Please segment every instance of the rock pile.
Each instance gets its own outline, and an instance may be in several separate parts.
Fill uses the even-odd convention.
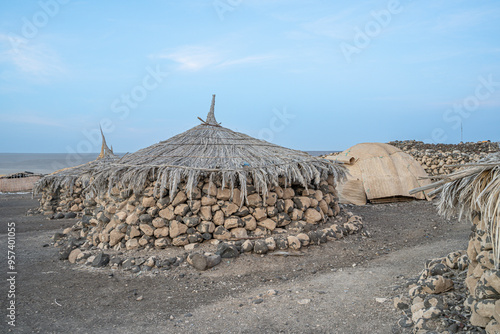
[[[293,252],[310,245],[316,245],[334,240],[339,240],[350,234],[361,233],[369,238],[369,233],[364,230],[361,218],[343,210],[332,223],[326,223],[312,224],[301,221],[292,228],[269,235],[265,235],[258,237],[235,238],[231,240],[224,240],[212,239],[208,240],[201,245],[197,242],[184,245],[184,249],[190,252],[176,258],[163,258],[163,256],[149,257],[138,257],[137,248],[127,248],[126,244],[130,238],[125,243],[125,247],[114,247],[110,249],[104,247],[94,246],[84,234],[84,225],[82,221],[54,236],[55,246],[60,248],[60,259],[75,263],[98,267],[110,266],[116,268],[121,267],[125,270],[130,270],[134,272],[156,270],[167,270],[185,261],[199,270],[207,270],[219,264],[222,258],[234,258],[243,253],[265,254],[270,253],[276,254],[285,250]],[[165,247],[156,242],[142,247],[146,250],[161,249]],[[110,234],[110,240],[116,236]],[[285,251],[283,255],[289,254]]]
[[[447,144],[429,144],[413,140],[408,140],[404,141],[397,141],[389,142],[388,144],[395,146],[414,157],[423,167],[430,176],[442,174],[450,174],[461,167],[448,167],[445,165],[461,165],[475,162],[484,157],[489,153],[500,151],[499,144],[488,141],[473,143]]]
[[[417,278],[408,281],[409,290],[407,294],[401,295],[394,298],[394,307],[403,314],[397,323],[404,333],[410,332],[417,333],[480,333],[481,329],[468,321],[472,310],[463,305],[467,297],[467,290],[464,284],[464,278],[468,264],[468,258],[465,251],[451,253],[444,257],[427,261],[425,268]]]
[[[424,270],[418,278],[409,281],[409,290],[408,295],[397,296],[394,300],[394,307],[404,313],[398,323],[401,328],[413,328],[413,333],[426,333],[430,332],[449,333],[469,333],[473,332],[482,333],[500,333],[500,270],[496,270],[494,266],[492,246],[491,242],[486,235],[480,220],[476,219],[474,223],[476,228],[469,243],[467,251],[452,252],[445,257],[428,261]]]
[[[408,140],[400,141],[396,140],[388,143],[389,144],[397,147],[404,151],[416,150],[423,151],[429,149],[437,151],[450,152],[457,150],[458,151],[471,154],[489,153],[499,151],[499,143],[488,141],[470,142],[455,144],[445,144],[439,143],[437,144],[425,143],[421,141],[412,140]]]
[[[169,257],[159,256],[127,256],[122,253],[110,254],[103,252],[83,251],[79,248],[75,248],[70,252],[66,258],[69,262],[98,268],[107,267],[114,269],[120,268],[125,271],[129,271],[133,273],[146,272],[150,272],[156,274],[162,271],[170,270],[186,262],[187,255],[185,254],[178,256]],[[61,259],[64,259],[64,253],[61,253]]]

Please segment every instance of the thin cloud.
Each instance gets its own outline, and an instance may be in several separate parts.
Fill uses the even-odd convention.
[[[277,59],[278,57],[274,55],[262,55],[258,56],[250,56],[242,58],[231,60],[225,61],[216,66],[220,68],[227,67],[237,65],[248,64],[252,64],[265,62],[270,60]]]
[[[362,10],[360,6],[353,6],[340,11],[335,14],[322,17],[316,19],[302,24],[301,27],[306,32],[319,36],[323,36],[335,39],[351,39],[354,33],[354,28],[358,25],[362,25],[366,23],[367,17],[369,17],[370,10],[366,8],[366,11]]]
[[[180,70],[197,71],[220,62],[220,55],[214,51],[208,48],[199,46],[185,46],[177,49],[177,50],[161,54],[153,55],[152,58],[165,59],[170,60],[178,64],[178,69]]]
[[[448,33],[453,31],[462,30],[470,30],[470,28],[478,25],[485,21],[498,19],[499,14],[499,10],[491,10],[491,8],[486,9],[482,9],[468,10],[449,14],[439,17],[435,25],[430,28],[435,32],[444,33]]]
[[[32,124],[37,125],[54,127],[63,128],[68,128],[66,125],[56,120],[51,119],[46,117],[41,117],[36,115],[28,114],[21,115],[17,114],[13,115],[12,113],[1,117],[6,123],[27,124]]]
[[[371,99],[366,99],[366,101],[388,101],[392,102],[397,101],[410,101],[414,99],[415,99],[415,97],[409,96],[377,96],[379,97],[369,98]]]
[[[477,103],[473,109],[475,110],[478,108],[496,108],[500,106],[500,94],[496,93],[485,99],[474,99]],[[440,101],[428,104],[434,106],[446,108],[452,108],[456,106],[463,106],[466,99],[475,97],[472,92],[471,95],[461,98],[450,101]]]
[[[407,64],[411,64],[432,63],[460,57],[467,53],[462,50],[450,50],[448,51],[439,52],[433,53],[423,52],[409,56],[403,61]]]
[[[315,37],[314,35],[306,32],[294,30],[293,31],[289,31],[284,33],[284,36],[288,39],[290,40],[301,41],[314,39]]]
[[[225,55],[221,52],[216,51],[211,48],[199,46],[183,46],[173,51],[152,55],[151,58],[166,59],[175,62],[177,65],[177,69],[183,71],[198,71],[209,68],[225,68],[233,66],[260,63],[279,58],[275,55],[255,55],[238,58],[232,58]]]
[[[18,71],[33,77],[45,79],[59,75],[65,72],[64,68],[59,58],[55,52],[45,45],[38,43],[34,41],[11,35],[0,34],[0,44],[3,50],[0,54],[0,62],[12,64]]]

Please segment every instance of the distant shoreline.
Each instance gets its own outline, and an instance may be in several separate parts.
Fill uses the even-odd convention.
[[[55,153],[0,153],[0,175],[9,174],[24,171],[28,171],[36,173],[46,174],[51,173],[58,169],[70,167],[82,164],[96,159],[99,153],[77,154]]]
[[[59,169],[76,166],[82,164],[95,160],[99,153],[74,154],[60,153],[0,153],[0,175],[5,175],[25,171],[36,173],[47,174],[51,173]],[[304,151],[314,156],[318,156],[330,153],[336,151]],[[126,153],[117,153],[121,156]]]

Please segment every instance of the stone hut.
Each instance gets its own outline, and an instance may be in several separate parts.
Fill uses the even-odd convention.
[[[40,205],[40,210],[46,215],[53,215],[58,212],[60,218],[64,217],[63,213],[80,212],[86,208],[91,212],[95,207],[96,203],[91,196],[85,196],[85,190],[90,183],[90,176],[92,171],[110,163],[117,161],[120,158],[114,154],[112,148],[108,147],[104,136],[101,129],[102,141],[101,151],[96,160],[77,166],[58,170],[38,180],[33,189],[33,195],[41,194]]]
[[[183,133],[123,157],[115,163],[101,166],[90,174],[92,181],[87,190],[95,199],[97,206],[93,215],[83,215],[80,235],[85,237],[90,245],[105,249],[163,248],[170,245],[181,246],[210,239],[231,240],[302,231],[305,227],[319,226],[338,214],[339,209],[336,183],[345,177],[345,168],[341,165],[311,156],[307,153],[286,148],[242,134],[221,126],[214,118],[215,94],[206,121]]]
[[[464,305],[471,308],[472,315],[470,320],[472,325],[486,328],[486,333],[500,333],[500,210],[500,152],[490,154],[476,163],[465,165],[469,168],[459,170],[451,174],[442,176],[441,180],[430,185],[413,190],[412,192],[436,188],[430,195],[439,194],[438,206],[440,214],[449,217],[456,215],[471,221],[473,226],[467,250],[467,254],[469,261],[467,276],[465,282],[469,295]]]

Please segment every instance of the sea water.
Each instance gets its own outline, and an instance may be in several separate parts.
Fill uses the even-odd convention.
[[[27,171],[35,173],[48,174],[60,169],[76,166],[96,159],[99,153],[83,154],[48,153],[0,153],[0,175],[8,174]]]

